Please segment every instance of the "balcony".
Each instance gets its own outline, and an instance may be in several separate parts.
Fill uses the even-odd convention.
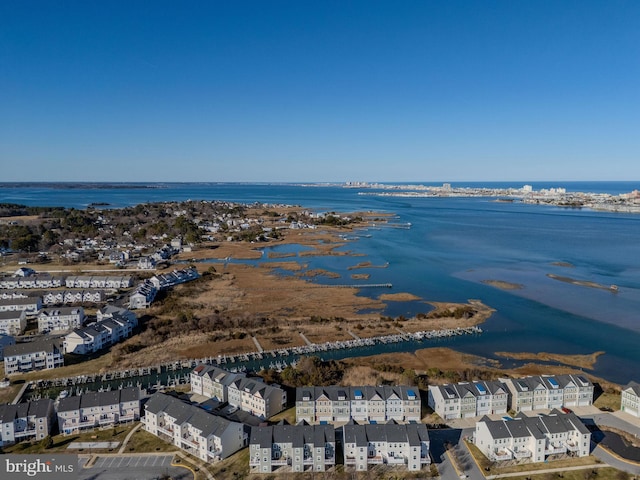
[[[548,455],[561,454],[566,452],[566,448],[562,445],[554,445],[552,444],[545,448],[545,455]]]
[[[31,429],[27,429],[20,431],[16,431],[14,432],[14,436],[17,440],[17,438],[22,438],[36,435],[36,430],[37,429],[33,428]]]
[[[496,461],[500,461],[511,460],[512,456],[511,452],[503,450],[499,450],[501,451],[496,451],[491,453],[490,458],[491,460]]]
[[[391,465],[399,465],[407,463],[405,457],[385,456],[384,457],[384,463],[387,463]]]
[[[569,452],[578,452],[580,448],[578,443],[570,441],[568,441],[564,443],[564,445]]]
[[[370,464],[383,464],[384,462],[383,456],[379,455],[370,456],[368,454],[367,459],[367,463]]]
[[[514,450],[512,451],[514,458],[519,459],[529,458],[532,456],[532,452],[528,450],[524,449],[520,450]]]

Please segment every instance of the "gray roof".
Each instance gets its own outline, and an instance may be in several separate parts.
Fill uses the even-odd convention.
[[[31,353],[42,352],[52,353],[61,352],[61,341],[52,339],[43,339],[30,342],[18,343],[14,345],[5,346],[4,353],[5,357],[17,355],[22,355]]]
[[[40,301],[40,297],[17,297],[19,298],[4,299],[0,299],[0,306],[19,305],[31,305],[36,303]]]
[[[535,417],[530,417],[520,414],[513,421],[497,420],[493,421],[485,416],[479,421],[485,423],[491,435],[494,439],[511,437],[518,438],[525,437],[531,435],[538,439],[544,439],[547,434],[557,434],[577,430],[584,435],[590,432],[574,413],[566,414],[557,411],[557,410],[548,415],[539,415]]]
[[[423,424],[398,424],[395,422],[390,422],[386,424],[370,424],[360,425],[353,422],[349,422],[343,426],[344,438],[345,443],[354,443],[358,446],[367,446],[369,442],[387,442],[400,443],[407,442],[413,446],[417,446],[422,442],[429,442],[429,436],[427,427]]]
[[[242,425],[209,413],[198,407],[182,401],[175,397],[158,392],[153,395],[148,401],[145,406],[146,411],[156,414],[164,412],[176,419],[176,424],[189,423],[202,432],[202,436],[207,437],[213,435],[219,437],[232,425]]]
[[[18,310],[16,311],[6,311],[0,312],[0,320],[3,320],[18,319],[23,315],[24,311],[22,310]]]
[[[626,390],[631,389],[636,396],[640,396],[640,384],[634,381],[630,381],[624,388],[623,391]]]
[[[41,399],[24,403],[6,405],[0,405],[0,422],[5,423],[9,423],[18,418],[25,418],[31,416],[38,418],[43,418],[48,416],[53,410],[53,400],[49,399]]]
[[[363,400],[371,400],[378,396],[381,400],[385,401],[396,395],[401,400],[409,400],[410,396],[415,397],[414,400],[420,400],[420,394],[417,387],[407,386],[353,386],[349,387],[335,386],[325,386],[323,387],[315,386],[309,387],[300,387],[296,389],[296,401],[316,401],[323,395],[332,401],[348,400],[352,401],[361,396]],[[309,396],[310,400],[304,400],[304,396]]]
[[[140,390],[136,387],[128,387],[122,389],[109,391],[97,392],[89,392],[79,396],[71,396],[60,400],[57,408],[58,412],[73,411],[83,408],[87,408],[99,406],[103,406],[118,405],[119,403],[140,400]]]

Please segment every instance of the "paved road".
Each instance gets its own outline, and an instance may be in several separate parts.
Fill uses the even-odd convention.
[[[592,452],[594,456],[595,456],[601,460],[605,463],[619,470],[622,470],[628,473],[635,475],[640,475],[640,465],[635,465],[631,463],[624,461],[598,446]]]
[[[156,480],[168,475],[176,480],[193,480],[193,475],[190,470],[183,467],[176,467],[170,466],[175,454],[150,454],[145,455],[98,455],[96,461],[88,468],[83,468],[86,464],[88,459],[84,457],[79,458],[79,480]]]

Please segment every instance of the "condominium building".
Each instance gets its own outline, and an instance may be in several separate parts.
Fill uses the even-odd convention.
[[[4,311],[0,312],[0,334],[16,336],[21,335],[27,327],[26,313],[23,309],[16,311]]]
[[[553,410],[550,415],[540,415],[533,417],[527,417],[521,413],[513,420],[491,420],[487,417],[483,417],[476,425],[474,443],[487,458],[492,461],[501,461],[515,459],[529,459],[533,462],[542,462],[553,456],[568,454],[581,457],[589,455],[591,433],[574,413],[564,414],[557,410]]]
[[[60,399],[57,409],[58,424],[60,433],[67,434],[76,433],[82,430],[111,426],[116,424],[139,420],[140,416],[140,390],[136,387],[130,387],[117,390],[98,392],[90,392],[77,396],[72,396]]]
[[[359,425],[353,422],[349,422],[343,426],[344,457],[345,466],[354,467],[356,471],[367,471],[370,466],[386,464],[396,466],[403,466],[411,471],[416,471],[431,463],[429,451],[430,444],[428,431],[426,425],[413,423],[409,424],[399,424],[392,421],[386,424],[371,424]]]
[[[474,417],[489,414],[507,413],[508,409],[508,402],[509,392],[507,387],[504,383],[497,381],[474,381],[472,382],[462,382],[455,384],[450,384],[429,386],[428,395],[428,404],[443,420]]]
[[[336,456],[336,438],[334,426],[328,425],[310,425],[306,424],[292,425],[279,424],[272,426],[256,427],[252,428],[249,448],[250,452],[250,467],[256,473],[268,473],[280,468],[285,468],[293,472],[302,472],[306,470],[317,471],[325,471],[335,466]]]
[[[48,309],[42,310],[38,315],[38,332],[43,333],[66,331],[76,328],[81,327],[85,319],[84,309],[81,307],[59,307],[61,308]]]
[[[115,307],[110,309],[105,308],[98,312],[98,317],[100,320],[85,327],[75,329],[70,333],[64,337],[64,349],[65,353],[72,353],[84,355],[96,352],[111,345],[115,344],[131,336],[133,329],[137,324],[137,317],[131,312],[125,309],[121,309]]]
[[[29,402],[14,404],[0,405],[0,447],[13,444],[25,440],[40,440],[51,434],[52,429],[55,416],[54,407],[54,402],[50,399],[41,399]]]
[[[29,296],[27,297],[23,297],[7,299],[0,299],[0,312],[8,312],[25,311],[27,315],[37,314],[42,309],[42,298]]]
[[[311,424],[318,423],[336,423],[347,422],[351,419],[362,422],[385,422],[389,420],[394,420],[402,422],[421,421],[421,403],[419,391],[416,387],[402,386],[372,386],[350,387],[328,386],[326,387],[302,387],[296,389],[296,422],[306,421]]]
[[[212,414],[199,407],[185,402],[175,397],[161,393],[155,393],[145,404],[143,421],[144,427],[147,431],[197,457],[206,462],[215,462],[226,458],[248,444],[248,436],[242,423],[233,422]]]
[[[64,365],[64,359],[60,341],[51,339],[44,339],[7,346],[4,352],[4,363],[5,373],[9,375],[17,373],[56,368],[60,367]]]

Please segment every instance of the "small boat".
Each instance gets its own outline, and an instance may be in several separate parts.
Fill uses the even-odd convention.
[[[618,286],[614,284],[611,284],[613,285],[609,285],[611,286],[609,287],[612,292],[617,292],[618,290]]]
[[[69,392],[66,390],[62,390],[58,396],[58,399],[63,399],[69,396]]]

